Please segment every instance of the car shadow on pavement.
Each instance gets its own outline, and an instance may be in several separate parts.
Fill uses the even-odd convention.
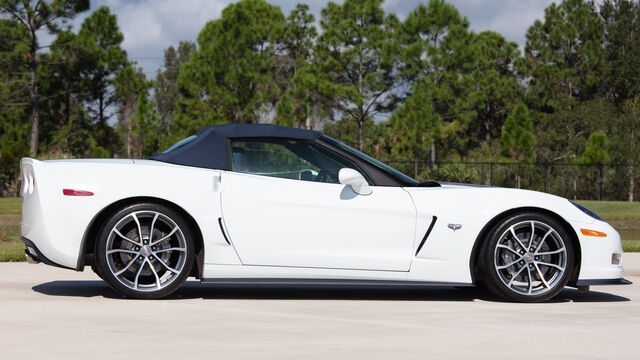
[[[502,302],[504,301],[484,289],[469,287],[464,288],[448,287],[388,286],[378,286],[360,285],[356,286],[326,285],[289,285],[203,284],[197,281],[188,281],[177,291],[164,300],[199,299],[209,300],[224,299],[231,299],[306,300],[344,300],[399,301],[479,301]],[[102,281],[75,280],[73,281],[53,281],[40,284],[32,287],[35,292],[51,296],[84,297],[101,297],[118,299],[122,297]],[[548,302],[552,303],[573,302],[618,302],[631,301],[627,298],[606,292],[592,291],[581,293],[571,288],[566,288],[556,297]]]

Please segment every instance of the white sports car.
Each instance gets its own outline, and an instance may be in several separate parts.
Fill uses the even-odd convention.
[[[21,233],[28,260],[81,271],[88,265],[117,292],[133,298],[160,298],[171,294],[191,275],[204,282],[362,284],[396,285],[400,284],[472,286],[481,282],[497,295],[516,301],[532,302],[548,300],[568,285],[587,289],[589,285],[625,283],[621,262],[622,250],[620,235],[597,215],[581,205],[553,195],[531,191],[433,182],[418,182],[372,158],[318,132],[270,125],[226,125],[207,127],[148,160],[62,160],[42,161],[26,158],[21,161],[23,203]]]

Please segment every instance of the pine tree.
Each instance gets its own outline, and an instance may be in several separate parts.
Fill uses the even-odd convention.
[[[275,109],[277,114],[275,120],[276,124],[306,128],[317,128],[317,122],[312,120],[314,113],[320,106],[318,97],[313,95],[317,88],[317,78],[311,63],[313,44],[317,34],[314,24],[314,16],[308,12],[310,7],[305,4],[299,4],[291,12],[286,21],[282,38],[279,45],[282,49],[282,53],[278,55],[278,62],[277,81],[280,86],[281,93]]]
[[[263,0],[242,0],[225,8],[220,19],[208,22],[198,36],[198,50],[191,55],[190,60],[181,67],[178,79],[179,96],[173,127],[178,137],[194,132],[206,125],[226,123],[249,123],[258,122],[261,115],[269,116],[274,97],[279,91],[274,80],[276,68],[274,56],[277,50],[276,46],[281,38],[285,22],[284,16],[279,7],[272,6]]]
[[[609,154],[608,150],[609,146],[609,142],[605,134],[599,131],[595,131],[589,135],[588,142],[585,150],[578,160],[578,164],[585,165],[587,166],[578,166],[579,170],[589,178],[589,167],[597,163],[598,167],[600,180],[600,188],[598,194],[598,199],[603,201],[603,191],[602,187],[603,175],[603,164],[609,161]]]
[[[145,158],[158,152],[160,143],[161,136],[163,135],[162,127],[153,109],[153,105],[149,99],[149,94],[144,90],[138,97],[135,114],[131,121],[133,126],[133,133],[137,138],[137,156],[140,158]]]
[[[615,154],[617,162],[630,164],[625,175],[628,179],[628,200],[633,202],[635,187],[635,165],[639,155],[639,142],[637,133],[640,123],[640,116],[638,116],[638,104],[640,97],[640,5],[637,1],[623,0],[605,0],[599,10],[605,26],[604,73],[602,80],[602,89],[603,95],[617,106],[620,116],[614,116],[611,120],[611,127],[617,130],[611,133],[613,141],[620,150]]]
[[[535,136],[533,133],[533,124],[526,105],[522,104],[517,105],[510,116],[506,120],[502,129],[502,134],[500,138],[501,154],[504,160],[517,163],[526,162],[532,162],[535,158],[534,146],[535,144]],[[521,176],[520,167],[516,165],[516,187],[520,189],[520,180]]]
[[[29,79],[27,83],[31,110],[30,148],[29,152],[30,156],[35,157],[38,151],[39,127],[39,111],[40,99],[38,79],[38,68],[41,64],[38,55],[42,48],[38,41],[38,31],[45,28],[51,33],[58,33],[66,22],[80,12],[89,8],[89,0],[65,0],[41,1],[23,0],[0,0],[0,15],[4,15],[17,22],[28,37],[18,37],[19,41],[24,41],[26,46],[18,48],[23,52],[21,64],[29,72]]]
[[[488,30],[475,36],[474,41],[478,51],[471,74],[471,84],[468,89],[466,98],[468,99],[469,109],[475,112],[474,116],[467,135],[471,140],[484,138],[485,143],[497,137],[506,118],[516,105],[522,98],[524,91],[523,87],[519,84],[516,72],[516,64],[520,59],[520,53],[516,43],[507,41],[499,34]]]
[[[420,83],[425,79],[420,79],[415,82],[412,96],[407,99],[402,106],[394,112],[389,121],[390,128],[392,129],[391,147],[394,158],[405,159],[409,159],[413,161],[413,169],[414,177],[417,178],[419,173],[418,163],[427,158],[432,147],[436,140],[441,137],[442,125],[440,122],[440,118],[433,113],[432,99],[426,85]]]
[[[363,151],[365,146],[364,129],[368,121],[372,121],[378,114],[389,113],[394,103],[392,93],[401,83],[397,73],[397,58],[399,45],[394,35],[398,22],[395,16],[386,16],[382,7],[382,0],[345,0],[341,6],[330,1],[323,10],[320,23],[323,31],[316,44],[315,55],[319,70],[319,92],[326,97],[339,116],[350,119],[356,123],[357,127],[358,148]]]
[[[429,112],[433,118],[430,123],[438,125],[442,128],[431,132],[441,134],[441,138],[430,142],[430,160],[433,165],[436,161],[436,145],[438,141],[454,142],[462,140],[462,144],[454,144],[459,148],[465,147],[466,139],[461,136],[466,131],[468,124],[474,116],[471,105],[467,103],[468,97],[466,92],[470,87],[470,74],[477,57],[477,48],[473,43],[473,35],[469,30],[469,21],[460,15],[455,7],[440,0],[432,0],[426,5],[420,4],[409,14],[403,25],[402,40],[404,49],[403,54],[403,75],[410,81],[425,79],[412,87],[421,86],[431,100],[428,104],[432,107]]]
[[[106,110],[116,102],[114,82],[117,74],[127,66],[127,54],[120,46],[124,38],[118,27],[116,16],[110,13],[109,7],[102,6],[85,19],[78,34],[79,42],[82,47],[82,60],[86,62],[85,70],[81,74],[87,103],[91,103],[91,110],[95,117],[96,122],[102,125],[106,124],[109,117]]]
[[[579,159],[578,158],[578,163],[583,164],[602,164],[606,163],[609,159],[609,155],[608,150],[609,142],[605,134],[599,131],[595,131],[590,134],[588,139],[588,143],[584,151]]]
[[[164,51],[164,61],[163,70],[158,70],[154,88],[154,100],[158,112],[158,116],[162,121],[164,126],[169,128],[172,122],[178,95],[178,76],[182,65],[189,61],[192,54],[197,48],[195,42],[185,41],[180,41],[176,50],[172,45]]]
[[[129,63],[117,76],[114,82],[116,99],[119,106],[117,113],[118,119],[118,129],[120,136],[124,142],[126,151],[120,153],[128,158],[134,157],[136,145],[134,143],[135,132],[134,117],[138,111],[136,109],[140,101],[140,96],[145,93],[145,100],[149,88],[153,86],[152,82],[147,81],[142,68],[136,66],[135,63]],[[137,152],[141,157],[141,150]],[[147,111],[146,106],[143,110]]]
[[[605,28],[604,73],[602,79],[602,87],[605,97],[618,105],[637,97],[640,93],[640,5],[637,1],[625,0],[605,0],[600,8],[600,12]]]
[[[17,189],[11,187],[19,172],[18,161],[29,154],[29,114],[24,99],[30,97],[28,92],[23,85],[29,81],[29,77],[23,74],[21,54],[25,53],[28,40],[26,32],[17,21],[9,19],[0,19],[0,162],[0,195],[5,195],[17,196]]]
[[[526,73],[530,79],[528,86],[532,95],[530,100],[537,108],[546,112],[551,112],[565,99],[575,99],[582,101],[592,99],[599,89],[603,63],[604,25],[592,1],[578,0],[564,0],[559,4],[554,3],[545,9],[544,21],[537,20],[527,31],[525,53]]]

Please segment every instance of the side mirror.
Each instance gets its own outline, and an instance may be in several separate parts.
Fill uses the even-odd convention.
[[[360,195],[368,195],[372,193],[371,189],[364,177],[357,171],[353,169],[347,168],[342,168],[339,172],[338,177],[340,183],[346,185],[350,185],[353,191]]]

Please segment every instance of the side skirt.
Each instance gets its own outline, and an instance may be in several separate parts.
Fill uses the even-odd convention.
[[[338,286],[362,286],[409,287],[413,286],[420,287],[472,287],[475,285],[471,283],[430,282],[399,280],[378,280],[344,279],[307,279],[285,278],[207,278],[201,280],[201,283],[208,284],[231,285],[285,285]]]

